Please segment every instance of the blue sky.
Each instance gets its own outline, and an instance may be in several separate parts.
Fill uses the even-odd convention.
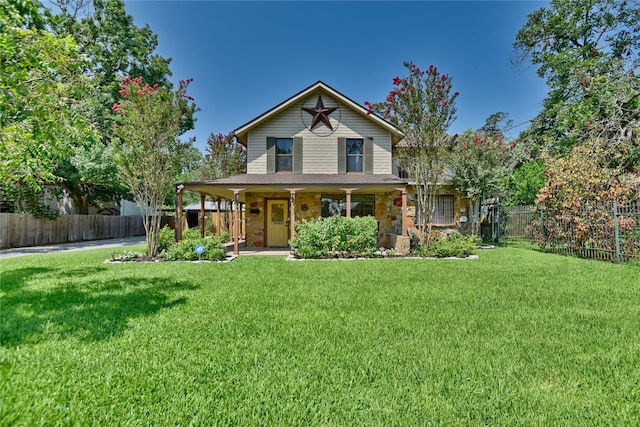
[[[515,137],[539,111],[547,90],[544,80],[536,76],[534,67],[517,68],[512,64],[514,36],[526,21],[527,14],[548,4],[541,1],[393,1],[257,1],[182,1],[126,0],[125,7],[138,26],[148,24],[159,37],[158,54],[172,58],[173,81],[194,78],[189,90],[199,108],[195,130],[185,136],[196,136],[196,145],[203,151],[209,133],[228,133],[317,81],[321,80],[358,103],[382,101],[392,87],[392,77],[407,75],[403,61],[412,61],[422,69],[432,65],[452,77],[454,90],[459,91],[457,119],[449,131],[455,133],[482,126],[489,115],[499,111],[508,113],[516,127],[509,136]]]

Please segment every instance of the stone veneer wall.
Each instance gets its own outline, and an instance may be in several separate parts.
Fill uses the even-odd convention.
[[[392,235],[398,235],[402,233],[402,217],[401,194],[398,190],[386,193],[375,193],[375,216],[379,223],[378,247],[390,248],[394,245]],[[245,212],[246,230],[246,246],[250,248],[264,247],[266,235],[265,225],[266,199],[289,199],[290,195],[288,192],[273,192],[271,193],[249,193],[245,195],[246,208]],[[296,204],[295,211],[296,221],[309,220],[321,216],[321,192],[301,192],[296,194]],[[463,199],[453,186],[444,186],[439,190],[438,195],[454,195],[454,218],[456,225],[446,226],[436,226],[435,229],[458,229],[464,233],[467,227],[459,222],[461,216],[468,216],[467,200]],[[408,227],[414,227],[415,209],[415,204],[410,201],[408,211]],[[307,206],[303,211],[303,205]]]
[[[266,199],[289,199],[289,192],[273,192],[271,193],[246,193],[245,198],[246,247],[257,248],[265,246],[266,232],[265,227]],[[401,209],[401,197],[400,192],[395,191],[390,193],[375,193],[375,215],[379,223],[379,246],[391,247],[390,233],[399,233],[401,229],[402,214]],[[296,202],[295,213],[296,221],[309,220],[321,216],[321,192],[301,192],[296,194]],[[305,204],[307,209],[302,209]]]
[[[461,194],[451,184],[438,189],[437,195],[454,195],[454,220],[455,224],[449,225],[434,225],[434,229],[440,230],[453,229],[460,231],[463,234],[468,233],[469,229],[469,220],[465,223],[460,223],[460,219],[462,216],[466,216],[468,220],[468,205],[467,200],[463,198]],[[415,202],[409,202],[408,215],[408,227],[414,227],[415,216],[416,214]]]

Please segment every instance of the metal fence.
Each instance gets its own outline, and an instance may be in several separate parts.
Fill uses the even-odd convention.
[[[0,213],[0,249],[82,241],[144,235],[143,217],[125,216],[81,215],[62,215],[54,220],[36,218],[29,214],[7,213]]]
[[[640,260],[640,202],[619,204],[614,201],[582,206],[577,209],[556,212],[547,210],[543,207],[525,206],[506,208],[503,214],[504,221],[502,239],[524,240],[539,244],[543,251],[606,261],[625,262],[633,260]]]

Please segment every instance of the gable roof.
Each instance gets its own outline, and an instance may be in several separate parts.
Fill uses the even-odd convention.
[[[239,142],[246,146],[247,136],[249,131],[256,126],[268,120],[300,100],[315,93],[323,92],[339,100],[364,117],[372,121],[388,131],[392,134],[394,140],[400,140],[403,136],[402,132],[396,126],[374,113],[367,114],[367,109],[321,81],[319,81],[306,88],[264,113],[234,130],[234,133]]]

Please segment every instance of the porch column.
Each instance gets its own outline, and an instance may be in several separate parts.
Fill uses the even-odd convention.
[[[239,191],[235,190],[234,191],[233,207],[234,211],[233,219],[234,239],[234,255],[239,255],[239,208],[238,197]]]
[[[408,236],[407,226],[408,222],[407,211],[407,195],[406,188],[401,190],[402,192],[402,224],[401,222],[402,227],[402,231],[401,235],[404,237]]]
[[[220,197],[216,197],[217,205],[216,210],[217,208],[216,213],[217,222],[216,224],[217,236],[220,237],[220,231],[221,223],[220,212],[221,214],[220,207]]]
[[[176,203],[175,226],[175,238],[176,242],[182,241],[182,198],[184,186],[181,184],[176,187]]]
[[[206,196],[205,195],[201,195],[200,197],[201,201],[200,206],[200,215],[199,219],[200,221],[199,226],[200,224],[200,233],[202,238],[204,238],[205,232],[205,200]]]
[[[346,217],[351,218],[351,189],[347,189],[346,192]]]
[[[295,214],[295,197],[296,191],[294,190],[290,190],[290,204],[289,208],[290,216],[290,224],[289,222],[290,230],[290,238],[294,238],[293,237],[295,233],[295,223],[296,219]]]

